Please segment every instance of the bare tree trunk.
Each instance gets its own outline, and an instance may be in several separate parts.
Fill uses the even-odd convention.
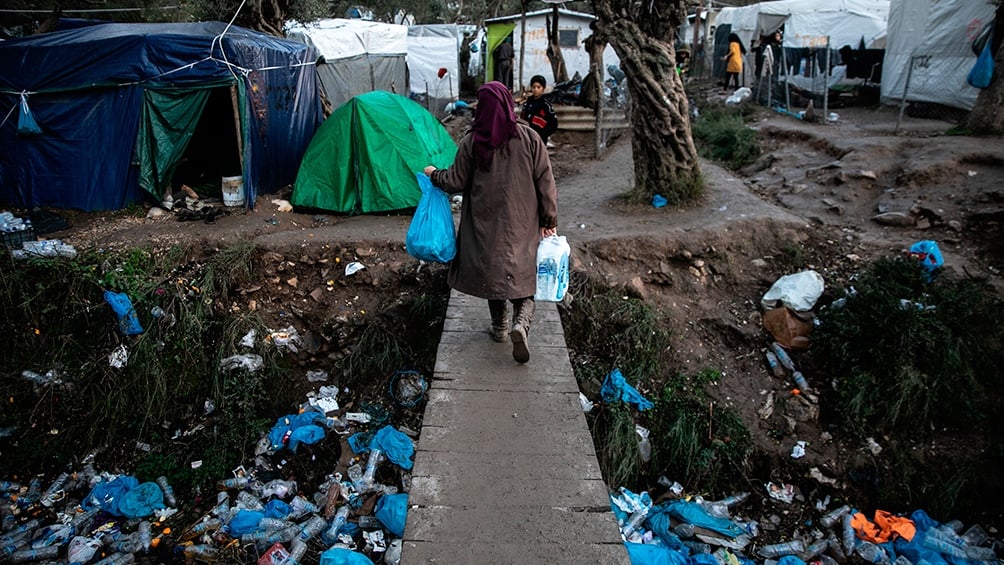
[[[993,73],[989,87],[980,91],[973,109],[970,113],[967,122],[967,126],[972,133],[981,135],[1004,133],[1004,4],[998,4],[992,40],[995,48],[994,67]]]
[[[685,1],[681,0],[636,3],[631,0],[593,0],[597,29],[608,39],[620,58],[622,69],[626,75],[633,106],[629,117],[632,125],[632,143],[635,177],[635,186],[629,197],[638,202],[648,202],[654,194],[662,194],[670,204],[681,204],[696,199],[703,191],[703,181],[689,120],[689,106],[682,79],[675,71],[676,58],[672,42],[675,30],[686,17]]]
[[[608,41],[595,29],[592,34],[585,40],[584,44],[589,55],[590,65],[590,74],[593,78],[592,83],[596,86],[597,90],[593,107],[595,119],[595,137],[594,158],[598,159],[602,156],[605,145],[603,137],[603,116],[602,91],[600,87],[604,71],[603,66],[603,53]]]
[[[568,80],[567,68],[561,51],[559,39],[559,15],[558,6],[554,5],[552,9],[552,15],[547,21],[548,46],[546,52],[552,68],[554,83],[560,83]]]

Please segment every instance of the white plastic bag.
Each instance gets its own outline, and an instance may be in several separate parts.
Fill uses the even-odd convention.
[[[785,306],[797,312],[810,311],[824,290],[824,281],[821,275],[811,269],[797,273],[784,276],[777,280],[763,297],[761,304],[765,311]]]
[[[536,262],[537,266],[537,281],[534,299],[540,301],[560,302],[563,298],[567,289],[569,277],[569,260],[570,248],[564,236],[551,236],[542,239],[538,246]]]

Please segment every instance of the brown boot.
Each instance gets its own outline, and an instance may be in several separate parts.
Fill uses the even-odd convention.
[[[513,344],[512,356],[515,361],[519,363],[526,363],[529,361],[528,338],[529,331],[535,310],[535,303],[533,297],[513,301],[515,311],[514,315],[513,328],[510,333],[510,338]]]
[[[506,300],[488,300],[491,319],[491,326],[489,329],[489,334],[494,341],[501,343],[505,342],[508,338],[510,327],[510,317],[508,303]]]

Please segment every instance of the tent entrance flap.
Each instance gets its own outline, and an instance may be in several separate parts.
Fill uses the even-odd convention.
[[[152,88],[145,91],[143,109],[135,153],[139,168],[139,185],[159,201],[167,194],[179,190],[184,183],[203,196],[221,196],[221,177],[242,175],[240,147],[230,81],[222,81],[214,85],[194,88],[186,87]]]

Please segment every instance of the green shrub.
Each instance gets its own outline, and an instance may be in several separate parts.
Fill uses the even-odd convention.
[[[704,112],[700,117],[692,121],[692,133],[699,152],[704,157],[722,163],[733,170],[754,162],[761,154],[755,131],[747,127],[741,110],[723,109],[712,108]]]
[[[665,382],[652,410],[645,413],[647,426],[651,432],[652,453],[651,469],[661,470],[694,491],[733,493],[735,484],[742,482],[749,471],[752,448],[751,435],[735,412],[729,409],[714,405],[705,392],[704,387],[720,379],[721,374],[713,370],[705,370],[691,376],[679,374],[670,378]]]
[[[921,264],[909,258],[879,259],[865,271],[855,283],[856,293],[847,297],[845,306],[824,308],[819,315],[820,326],[813,336],[812,363],[836,379],[836,404],[846,426],[871,433],[894,431],[920,433],[946,426],[983,424],[992,416],[1001,392],[1001,364],[1004,360],[1001,301],[985,283],[943,272],[928,284]]]

